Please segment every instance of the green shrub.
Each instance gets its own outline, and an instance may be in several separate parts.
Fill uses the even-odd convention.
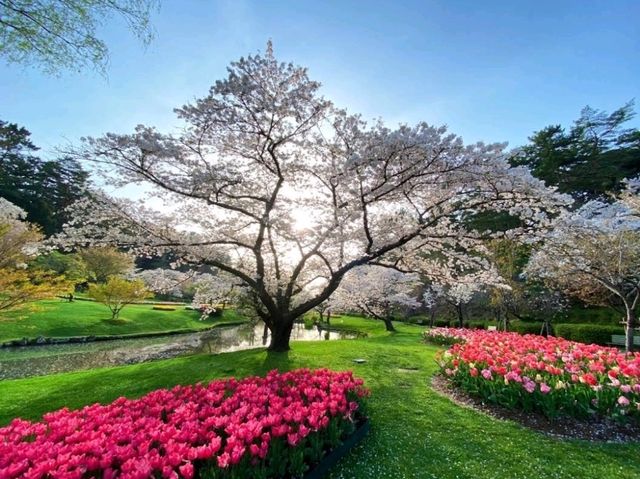
[[[429,324],[429,318],[425,315],[412,315],[414,316],[410,316],[403,320],[405,322],[410,324],[425,325]]]
[[[509,330],[515,332],[522,334],[540,334],[543,324],[542,322],[531,322],[515,321],[510,323]]]
[[[465,323],[465,326],[472,329],[487,329],[487,321],[481,320],[470,320]]]
[[[565,311],[567,312],[557,318],[556,317],[558,323],[570,323],[585,324],[590,323],[594,324],[619,325],[621,320],[621,313],[606,307],[587,307],[575,306]]]
[[[436,318],[434,322],[434,326],[437,327],[449,327],[450,325],[450,321],[449,319],[441,318]]]
[[[155,305],[151,308],[154,310],[163,311],[175,311],[176,309],[175,307],[166,305]]]
[[[595,344],[606,345],[611,343],[611,335],[624,335],[624,328],[618,326],[603,324],[588,324],[567,323],[563,324],[558,324],[554,326],[556,336],[570,340],[589,344],[593,343]]]

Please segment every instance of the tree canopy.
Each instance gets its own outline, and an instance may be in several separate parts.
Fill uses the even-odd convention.
[[[320,83],[310,79],[305,68],[277,61],[269,44],[265,54],[248,56],[230,64],[227,78],[215,82],[208,95],[176,110],[185,127],[178,135],[167,135],[142,124],[131,134],[108,134],[99,138],[86,138],[81,146],[69,152],[74,158],[95,162],[106,182],[115,185],[145,185],[151,196],[165,202],[164,210],[150,208],[147,203],[102,194],[97,201],[89,199],[77,203],[75,216],[60,240],[64,245],[91,244],[121,246],[147,255],[171,252],[181,264],[209,265],[235,276],[256,297],[257,313],[272,331],[271,350],[287,350],[294,320],[330,297],[350,269],[367,264],[403,269],[419,269],[428,275],[463,269],[462,264],[478,262],[467,252],[483,245],[480,237],[460,220],[465,214],[504,210],[519,218],[522,232],[531,231],[548,220],[547,214],[568,201],[531,176],[526,168],[510,168],[504,144],[464,144],[460,137],[424,122],[391,128],[380,122],[371,125],[339,108],[319,94]]]
[[[153,33],[149,23],[151,11],[159,4],[154,0],[0,0],[0,55],[10,63],[40,66],[46,73],[57,73],[65,69],[79,69],[90,65],[104,73],[108,62],[108,48],[104,41],[98,37],[97,28],[109,17],[119,17],[125,21],[131,31],[145,44],[151,40]]]
[[[640,305],[640,213],[623,202],[606,203],[591,200],[575,212],[566,211],[557,218],[555,228],[545,239],[543,246],[532,255],[526,270],[529,275],[543,279],[549,284],[589,304],[605,304],[622,306],[625,316],[627,350],[632,350],[634,329],[637,325],[637,312]],[[626,195],[627,200],[633,196],[637,196],[637,192]]]
[[[63,225],[68,219],[66,208],[85,195],[89,175],[76,160],[67,157],[56,160],[41,160],[36,154],[38,148],[32,143],[29,132],[26,128],[0,120],[0,196],[21,208],[27,213],[27,220],[40,226],[44,234],[49,235],[61,231]]]
[[[628,128],[624,126],[634,117],[634,103],[631,101],[610,114],[587,106],[581,112],[580,116],[567,132],[561,125],[550,125],[534,133],[527,143],[511,161],[513,165],[523,165],[530,168],[534,176],[543,180],[549,185],[558,186],[559,191],[573,195],[580,202],[596,199],[604,199],[609,193],[620,191],[623,187],[623,179],[637,176],[640,172],[640,131],[636,128]]]
[[[41,244],[42,236],[36,227],[24,221],[25,215],[24,211],[0,197],[0,314],[12,310],[21,309],[38,300],[52,297],[57,294],[68,290],[70,286],[65,277],[54,272],[35,268],[30,268],[27,262],[38,254]]]

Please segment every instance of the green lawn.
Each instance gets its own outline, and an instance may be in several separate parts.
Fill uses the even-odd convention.
[[[436,370],[434,355],[438,348],[420,343],[421,327],[398,325],[399,333],[387,334],[382,323],[356,318],[342,318],[335,321],[337,327],[365,329],[369,334],[367,339],[294,343],[290,353],[268,354],[264,349],[216,355],[200,355],[137,365],[20,380],[0,382],[0,423],[4,424],[16,416],[36,419],[44,412],[66,406],[74,408],[97,401],[108,402],[121,395],[136,397],[156,388],[210,380],[218,377],[263,374],[274,367],[283,370],[301,367],[326,367],[338,370],[352,369],[365,380],[372,393],[369,405],[373,428],[368,438],[334,469],[332,478],[488,478],[640,478],[640,463],[637,459],[638,445],[599,444],[552,439],[507,421],[497,420],[469,409],[460,407],[431,390],[428,380]],[[366,364],[353,364],[353,358],[366,358]]]
[[[210,327],[222,319],[227,322],[239,319],[233,311],[226,311],[222,318],[210,319],[201,322],[199,312],[184,309],[184,306],[176,305],[175,311],[160,311],[152,309],[153,305],[129,305],[123,309],[120,316],[121,321],[115,322],[110,320],[111,314],[107,307],[98,303],[87,301],[76,301],[71,303],[61,300],[50,300],[37,303],[34,311],[5,313],[0,320],[0,342],[23,338],[49,337],[59,337],[153,333],[173,331],[195,331]]]

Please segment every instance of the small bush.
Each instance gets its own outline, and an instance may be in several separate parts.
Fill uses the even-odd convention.
[[[446,327],[450,326],[450,321],[449,319],[441,318],[436,318],[434,322],[434,326],[439,327]]]
[[[163,311],[175,311],[176,309],[175,307],[166,305],[154,305],[152,309],[154,310]]]
[[[543,323],[541,322],[530,322],[516,321],[509,324],[509,331],[516,332],[522,334],[540,334],[542,329]]]
[[[487,322],[482,320],[472,320],[465,323],[465,326],[472,329],[487,329]]]
[[[570,324],[559,324],[554,327],[556,336],[575,341],[588,344],[592,344],[606,345],[611,344],[611,335],[624,335],[624,329],[618,326],[602,324],[578,324],[572,323]]]

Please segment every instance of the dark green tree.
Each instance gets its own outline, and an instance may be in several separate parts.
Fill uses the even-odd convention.
[[[13,123],[8,123],[0,120],[0,195],[26,211],[28,221],[38,224],[47,236],[60,231],[64,223],[68,220],[65,208],[85,194],[85,189],[88,184],[88,174],[77,161],[67,158],[55,160],[43,161],[35,155],[38,149],[31,140],[29,131]]]
[[[512,160],[512,165],[524,165],[530,168],[533,174],[550,185],[558,186],[559,191],[570,194],[580,202],[606,197],[608,193],[620,191],[623,179],[640,175],[640,130],[624,127],[634,116],[634,104],[632,100],[610,114],[587,106],[583,110],[568,132],[560,125],[548,126],[530,136],[529,141]]]

